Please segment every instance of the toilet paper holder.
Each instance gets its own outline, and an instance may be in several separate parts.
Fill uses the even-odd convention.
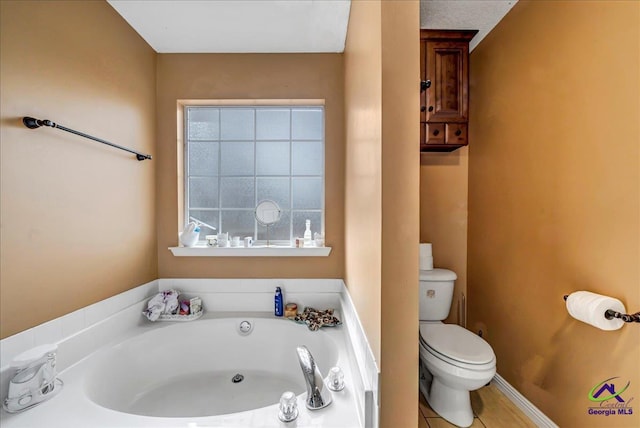
[[[606,310],[604,315],[606,319],[610,320],[614,318],[618,318],[627,323],[636,322],[640,322],[640,311],[633,314],[624,314],[610,309]],[[569,295],[564,295],[563,298],[566,301]]]

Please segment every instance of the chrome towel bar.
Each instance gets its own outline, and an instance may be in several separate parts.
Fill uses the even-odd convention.
[[[142,161],[146,159],[152,159],[152,156],[147,154],[143,154],[133,150],[107,141],[63,126],[47,119],[41,120],[30,117],[23,117],[23,124],[30,129],[35,129],[44,126],[52,127],[99,142],[106,145],[135,154],[138,161]]]

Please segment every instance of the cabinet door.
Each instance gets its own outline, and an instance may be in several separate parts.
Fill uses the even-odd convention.
[[[426,41],[421,39],[420,44],[420,80],[421,78],[420,87],[420,123],[426,122],[426,96],[427,86],[431,86],[431,82],[427,83],[426,72]],[[424,138],[421,138],[421,142],[425,141]]]
[[[468,115],[468,64],[467,60],[468,54],[468,42],[436,41],[427,40],[425,47],[425,56],[426,62],[424,66],[426,71],[425,79],[431,81],[431,85],[425,92],[426,122],[466,122]]]

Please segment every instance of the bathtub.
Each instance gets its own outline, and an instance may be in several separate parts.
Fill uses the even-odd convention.
[[[0,421],[2,428],[30,427],[297,427],[355,428],[373,426],[371,394],[365,394],[369,379],[357,361],[362,358],[354,348],[349,309],[344,307],[339,293],[332,296],[324,292],[313,299],[310,293],[306,298],[321,306],[328,297],[345,323],[311,332],[305,325],[261,311],[208,311],[197,321],[150,323],[140,315],[142,301],[58,344],[59,377],[64,383],[63,391],[52,399],[22,413],[8,414],[3,409]],[[333,366],[341,367],[345,376],[345,389],[331,392],[333,400],[328,407],[312,411],[305,407],[306,388],[296,351],[301,344],[308,347],[324,377]],[[286,391],[292,391],[297,397],[299,415],[295,422],[283,423],[278,418],[279,398]],[[222,294],[210,296],[202,293],[205,308],[214,306],[213,301],[223,299]],[[77,361],[67,361],[69,351],[76,351]],[[262,298],[243,294],[244,302]],[[301,294],[296,300],[304,302]],[[251,305],[245,309],[257,309]]]
[[[339,344],[326,329],[311,333],[305,326],[287,320],[241,317],[201,320],[194,323],[179,323],[149,332],[123,342],[96,355],[95,360],[85,380],[87,397],[96,404],[109,409],[135,415],[161,417],[205,417],[246,411],[277,404],[283,392],[292,391],[298,396],[307,390],[297,358],[296,346],[306,345],[320,368],[325,372],[334,366],[346,365],[339,358]],[[250,325],[248,333],[241,333],[240,325]]]

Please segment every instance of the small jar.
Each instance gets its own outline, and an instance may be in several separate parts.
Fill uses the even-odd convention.
[[[213,247],[217,247],[218,243],[218,236],[216,235],[206,235],[206,240],[207,246]]]
[[[297,314],[297,304],[293,303],[287,303],[284,310],[284,316],[287,318],[294,318]]]

